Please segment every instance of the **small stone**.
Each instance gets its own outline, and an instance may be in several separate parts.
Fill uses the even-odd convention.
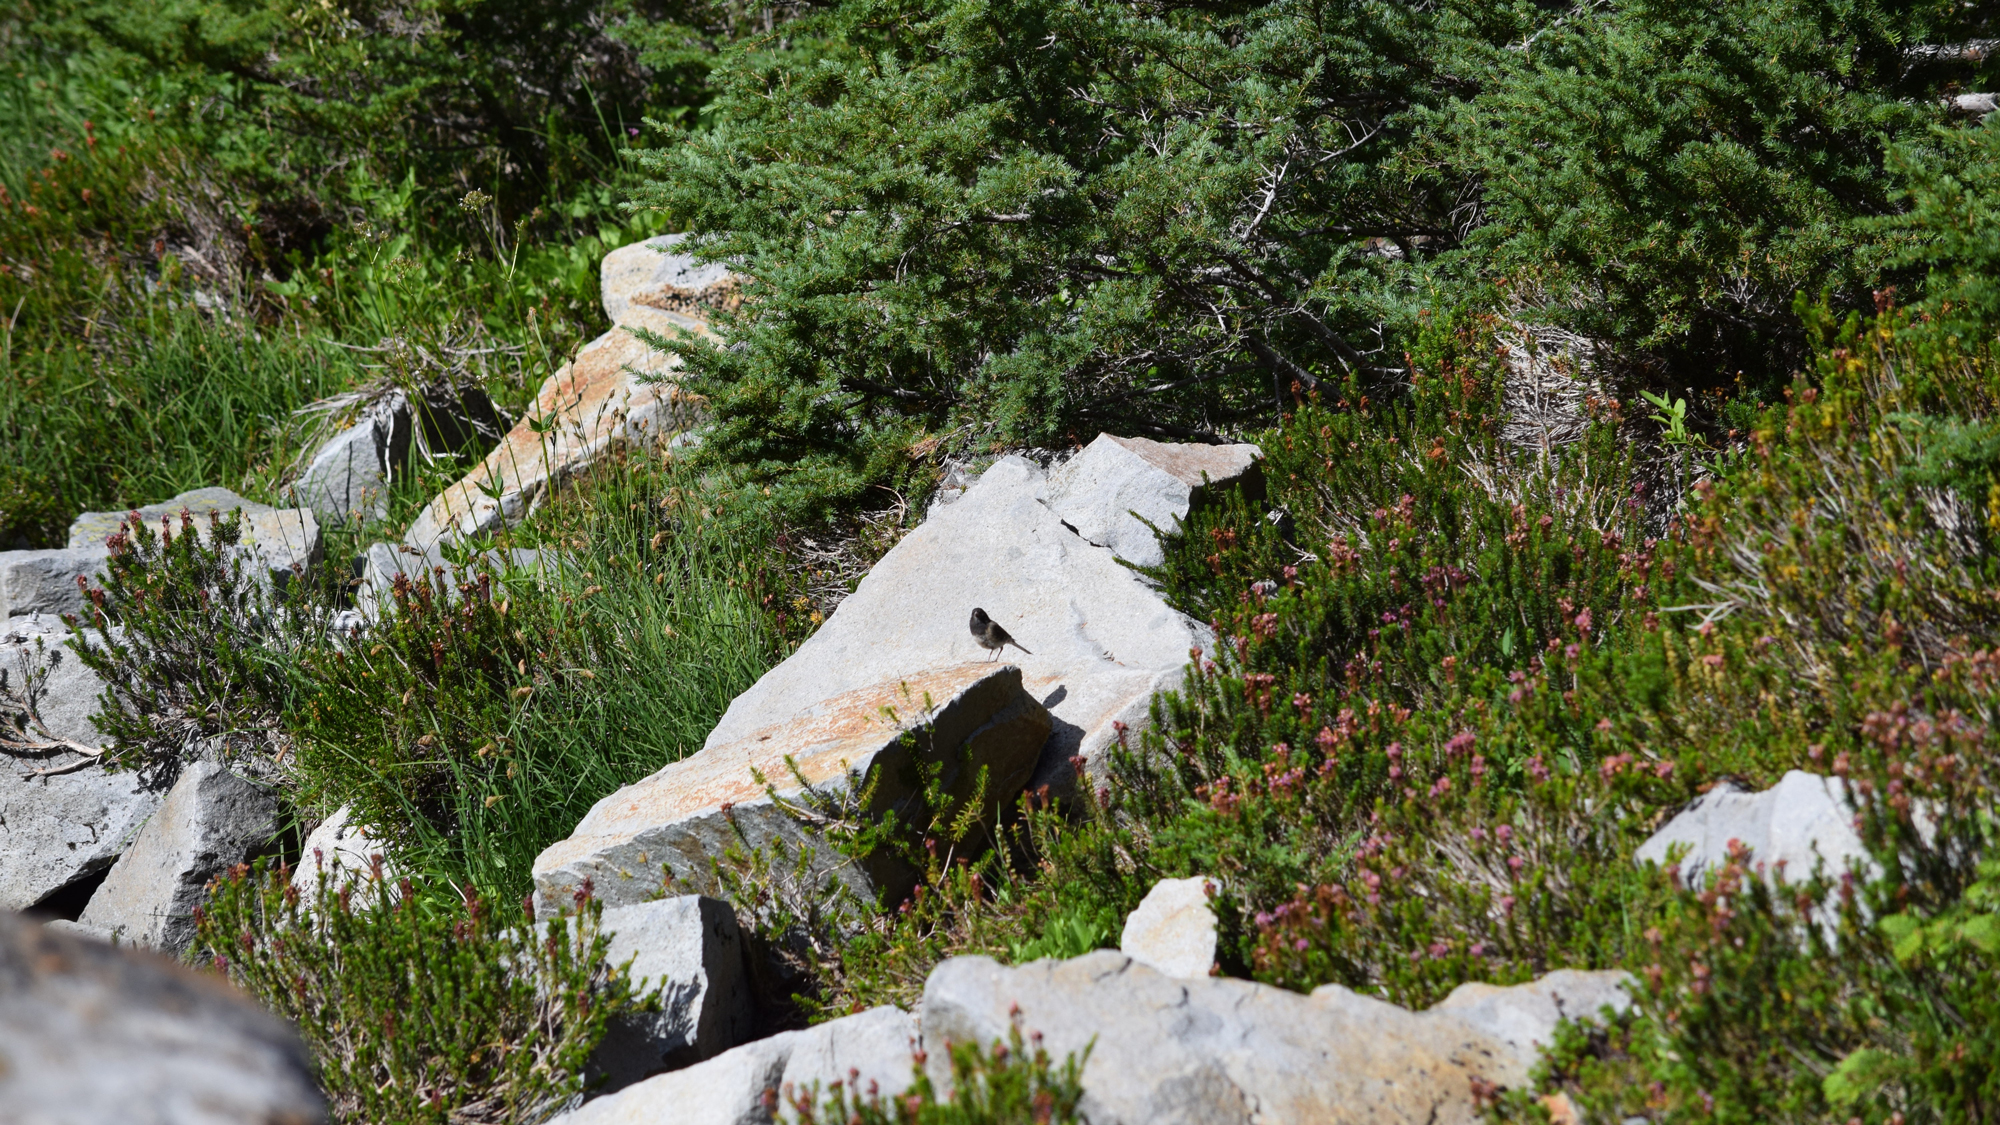
[[[1792,770],[1770,789],[1750,794],[1727,782],[1718,784],[1667,823],[1634,852],[1637,862],[1665,865],[1673,848],[1683,844],[1688,852],[1679,860],[1682,885],[1699,888],[1706,875],[1727,865],[1732,840],[1750,849],[1752,865],[1760,865],[1769,879],[1796,882],[1809,880],[1821,859],[1829,876],[1844,874],[1855,863],[1872,878],[1877,867],[1853,827],[1854,812],[1847,802],[1844,781]]]
[[[1208,976],[1215,961],[1217,938],[1217,920],[1208,902],[1211,880],[1201,876],[1188,878],[1159,880],[1125,921],[1120,943],[1121,952],[1171,977],[1191,978]]]
[[[308,834],[301,849],[300,859],[292,874],[292,885],[307,903],[313,901],[323,878],[333,889],[364,884],[372,875],[374,856],[383,855],[383,880],[393,888],[400,877],[379,843],[370,838],[365,827],[352,821],[352,807],[343,804]],[[362,896],[356,902],[365,902],[368,896]]]

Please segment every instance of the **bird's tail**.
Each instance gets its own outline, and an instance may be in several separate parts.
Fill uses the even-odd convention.
[[[1020,645],[1016,642],[1011,641],[1007,642],[1011,644],[1016,648],[1023,652],[1024,654],[1033,655],[1031,651]]]

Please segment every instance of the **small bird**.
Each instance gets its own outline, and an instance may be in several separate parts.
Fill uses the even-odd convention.
[[[983,608],[973,608],[970,621],[970,630],[977,643],[996,654],[1010,644],[1027,654],[1033,653],[1021,646],[1001,625],[991,619]]]

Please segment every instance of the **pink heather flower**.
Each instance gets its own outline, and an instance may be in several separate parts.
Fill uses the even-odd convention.
[[[1385,755],[1392,762],[1399,761],[1402,755],[1402,749],[1399,741],[1390,744],[1385,750]]]
[[[1447,755],[1452,756],[1468,752],[1474,745],[1477,737],[1469,730],[1462,730],[1447,741],[1444,748]]]
[[[1429,947],[1429,953],[1433,959],[1441,959],[1448,955],[1449,951],[1449,947],[1443,942],[1433,942]]]
[[[1675,766],[1672,761],[1661,761],[1655,765],[1655,773],[1657,778],[1666,779],[1671,777],[1674,771]]]
[[[1575,624],[1581,633],[1587,635],[1592,629],[1592,614],[1590,609],[1586,607],[1575,619]]]
[[[1470,955],[1475,958],[1483,958],[1485,955],[1485,948],[1483,943],[1475,942],[1469,949]]]
[[[1486,835],[1485,830],[1480,826],[1475,825],[1470,830],[1470,838],[1476,843],[1480,843],[1484,842]]]
[[[1495,829],[1495,834],[1499,842],[1504,845],[1510,843],[1513,834],[1510,825],[1502,824]]]
[[[1603,718],[1598,721],[1595,728],[1602,733],[1610,733],[1614,728],[1612,722],[1607,718]]]
[[[1500,897],[1499,904],[1504,914],[1511,914],[1515,904],[1515,898],[1511,894]]]
[[[1299,952],[1305,952],[1309,947],[1309,943],[1305,938],[1300,938],[1295,941],[1294,946],[1295,950]]]
[[[1430,798],[1435,799],[1449,792],[1452,783],[1447,775],[1436,779],[1430,791]]]
[[[1514,875],[1518,876],[1524,864],[1520,856],[1516,855],[1508,857],[1507,864],[1510,870]]]

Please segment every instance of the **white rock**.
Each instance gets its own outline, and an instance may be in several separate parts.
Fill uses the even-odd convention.
[[[922,1021],[930,1078],[942,1089],[949,1089],[948,1045],[1005,1041],[1016,1009],[1024,1034],[1040,1032],[1043,1046],[1057,1063],[1087,1051],[1080,1113],[1094,1125],[1305,1125],[1312,1123],[1471,1125],[1484,1119],[1470,1096],[1474,1077],[1504,1087],[1526,1086],[1536,1053],[1497,1037],[1450,1011],[1413,1012],[1333,985],[1308,996],[1238,979],[1172,979],[1119,953],[1100,951],[1067,961],[1044,960],[1010,969],[984,957],[955,957],[936,968],[926,984]]]
[[[153,955],[78,939],[11,914],[0,913],[0,1073],[0,1118],[12,1125],[313,1125],[326,1117],[310,1063],[294,1031],[219,979],[190,971]]]
[[[625,246],[608,254],[601,263],[601,299],[608,318],[616,325],[635,303],[705,320],[711,307],[734,307],[738,279],[723,265],[698,263],[692,255],[679,250],[687,235],[668,234]]]
[[[590,1060],[591,1075],[604,1077],[603,1092],[616,1091],[659,1072],[676,1069],[714,1056],[748,1038],[755,1005],[745,969],[744,953],[733,908],[717,899],[690,895],[609,908],[602,913],[602,928],[609,936],[609,963],[626,966],[634,987],[642,993],[660,990],[662,1011],[624,1017],[614,1021]]]
[[[1120,942],[1120,952],[1171,977],[1196,978],[1208,976],[1216,958],[1217,922],[1208,900],[1209,878],[1199,877],[1159,880],[1125,921]]]
[[[393,461],[389,446],[393,423],[370,413],[327,441],[318,449],[293,488],[299,504],[313,511],[319,519],[336,526],[352,520],[362,522],[381,518],[387,513],[390,471]]]
[[[341,805],[309,833],[302,845],[300,859],[292,874],[292,884],[305,901],[311,902],[323,880],[335,889],[364,884],[372,874],[374,856],[383,856],[383,879],[392,886],[401,878],[382,845],[368,835],[365,826],[353,822],[351,806]]]
[[[1101,434],[1088,447],[1049,473],[1047,506],[1083,538],[1138,566],[1158,566],[1165,558],[1154,528],[1170,533],[1208,490],[1226,487],[1241,488],[1254,497],[1262,496],[1261,450],[1253,445],[1166,444],[1146,439]]]
[[[0,752],[0,908],[18,910],[34,906],[63,888],[109,867],[161,802],[161,794],[144,789],[138,772],[112,773],[83,754],[54,741],[65,740],[96,749],[104,743],[93,722],[103,684],[67,645],[68,628],[48,618],[15,618],[0,631],[0,694],[11,717]]]
[[[82,924],[110,931],[122,941],[178,954],[192,944],[195,927],[193,913],[210,879],[252,856],[277,834],[278,800],[272,789],[245,779],[209,760],[185,765],[164,802],[113,867],[78,919]]]
[[[800,1031],[787,1032],[749,1043],[685,1069],[656,1076],[552,1120],[553,1125],[771,1125],[786,1106],[785,1120],[791,1120],[786,1091],[801,1095],[826,1090],[834,1082],[852,1082],[863,1096],[894,1097],[909,1088],[914,1076],[912,1061],[918,1028],[908,1013],[886,1005]]]
[[[1093,545],[1068,528],[1047,503],[1044,472],[1024,458],[1009,456],[990,467],[956,502],[937,508],[888,553],[808,641],[732,703],[706,745],[729,743],[837,693],[957,662],[987,658],[968,630],[971,609],[982,607],[1033,655],[1009,649],[1006,657],[1021,666],[1024,684],[1054,715],[1054,729],[1031,784],[1065,791],[1073,779],[1069,759],[1080,754],[1094,770],[1116,742],[1115,723],[1143,727],[1155,692],[1179,686],[1192,649],[1213,650],[1211,630],[1176,611],[1107,549]]]
[[[814,852],[814,875],[839,878],[864,898],[905,892],[916,873],[886,852],[861,863],[838,856],[788,809],[799,802],[805,783],[824,793],[845,792],[852,772],[867,776],[872,802],[865,816],[912,815],[922,795],[919,763],[939,766],[938,784],[952,797],[967,798],[984,768],[988,801],[1004,807],[1024,785],[1050,730],[1048,712],[1022,689],[1019,670],[1009,664],[956,664],[830,697],[788,720],[699,752],[597,802],[570,837],[541,852],[533,865],[538,913],[560,912],[586,880],[609,906],[649,900],[660,890],[668,874],[677,888],[709,889],[715,861],[733,847],[765,848],[775,841]],[[759,775],[777,788],[775,802]]]
[[[1726,782],[1720,783],[1671,820],[1636,850],[1635,860],[1666,865],[1671,848],[1684,844],[1690,849],[1680,862],[1682,884],[1698,888],[1707,874],[1727,864],[1732,839],[1752,849],[1752,859],[1771,879],[1797,882],[1809,879],[1822,858],[1829,876],[1837,876],[1856,863],[1872,878],[1876,868],[1854,828],[1854,811],[1848,805],[1843,781],[1791,770],[1771,789],[1749,794]]]

